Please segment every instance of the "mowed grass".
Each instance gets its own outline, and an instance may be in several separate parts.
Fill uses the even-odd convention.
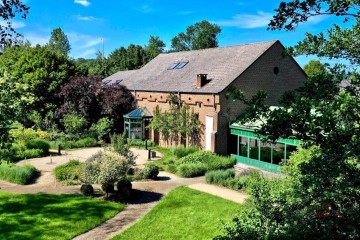
[[[69,239],[95,227],[101,223],[115,215],[124,208],[124,204],[109,202],[73,195],[56,195],[34,194],[17,194],[0,192],[0,239],[14,240],[23,239]]]
[[[221,233],[220,228],[222,221],[229,222],[235,214],[242,206],[236,203],[211,195],[185,187],[179,187],[171,192],[163,199],[142,219],[134,225],[112,239],[119,240],[149,240],[153,239],[155,240],[162,239],[160,240],[187,239],[185,240],[211,239]]]

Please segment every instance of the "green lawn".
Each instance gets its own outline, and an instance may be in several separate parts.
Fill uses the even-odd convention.
[[[179,187],[171,192],[141,220],[131,227],[113,239],[119,240],[123,239],[140,240],[140,239],[149,240],[153,239],[170,240],[176,239],[177,240],[184,239],[188,240],[211,239],[220,233],[221,220],[230,221],[235,214],[242,206],[236,203],[211,195],[184,187]]]
[[[121,204],[97,200],[80,196],[70,195],[21,194],[16,194],[0,192],[0,239],[5,239],[9,240],[14,239],[69,239],[86,231],[91,229],[115,215],[125,207]]]

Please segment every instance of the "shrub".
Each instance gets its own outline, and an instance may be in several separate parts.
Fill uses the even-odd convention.
[[[92,185],[90,184],[83,184],[80,189],[81,193],[86,196],[92,196],[94,192],[94,189]]]
[[[206,160],[211,158],[215,155],[211,152],[209,151],[198,151],[179,159],[176,163],[178,165],[192,163],[202,163],[206,161]]]
[[[134,159],[125,157],[115,152],[106,150],[108,151],[98,153],[91,157],[86,161],[85,170],[85,178],[86,182],[91,183],[99,183],[101,184],[106,183],[113,184],[120,179],[125,178],[131,166],[135,165]]]
[[[84,163],[82,163],[78,160],[70,160],[69,162],[62,165],[57,166],[54,171],[56,180],[62,182],[66,185],[75,185],[79,184],[83,180],[84,172]]]
[[[249,177],[247,176],[242,176],[238,177],[229,179],[225,182],[225,186],[231,189],[236,190],[241,190],[246,188]]]
[[[33,139],[37,138],[37,134],[35,130],[31,128],[18,128],[16,129],[11,129],[9,132],[10,136],[18,143],[23,146],[25,145],[25,143]]]
[[[170,149],[173,154],[178,158],[181,158],[193,153],[199,151],[199,149],[198,147],[194,147],[192,146],[187,148],[182,145],[178,145],[180,146],[172,146]]]
[[[177,169],[177,173],[179,176],[187,178],[192,177],[200,176],[204,175],[207,169],[204,163],[190,163],[188,164],[183,164],[178,166]]]
[[[63,124],[66,132],[76,138],[79,134],[85,128],[87,123],[86,119],[76,114],[65,114],[63,118]]]
[[[236,160],[235,158],[227,157],[223,157],[214,154],[205,160],[207,167],[208,170],[224,170],[230,168],[231,168],[236,164]]]
[[[98,141],[94,138],[88,137],[81,139],[75,142],[74,145],[75,148],[92,147],[94,147],[98,145],[97,142]]]
[[[219,156],[211,152],[207,151],[199,151],[188,155],[180,159],[175,163],[178,172],[182,176],[189,176],[193,174],[181,174],[185,172],[194,170],[194,176],[199,176],[197,174],[203,175],[206,171],[217,170],[224,170],[232,167],[237,161],[233,158]],[[191,165],[191,167],[183,167],[186,165]],[[205,171],[201,170],[205,167]],[[198,173],[195,174],[195,172],[199,172]],[[202,174],[199,173],[203,172]]]
[[[106,141],[109,139],[109,134],[111,129],[112,121],[108,118],[104,117],[104,118],[99,119],[97,123],[92,125],[89,131],[92,135],[99,140]]]
[[[18,152],[16,152],[15,156],[15,160],[27,159],[34,158],[42,156],[43,152],[43,150],[39,149],[25,149],[25,150]]]
[[[42,151],[42,155],[45,156],[49,154],[50,144],[46,141],[39,139],[35,139],[28,141],[25,145],[27,149],[41,149]]]
[[[146,179],[156,179],[158,174],[159,174],[159,167],[153,164],[147,164],[144,169],[143,176]]]
[[[166,171],[171,173],[176,174],[177,170],[177,166],[173,164],[169,164],[167,165],[166,165],[165,169]]]
[[[207,183],[220,185],[224,185],[226,181],[227,180],[235,177],[235,170],[233,169],[229,169],[227,170],[222,170],[210,171],[205,174],[205,178]]]
[[[125,189],[130,190],[132,189],[132,185],[130,181],[128,179],[124,178],[120,179],[117,183],[117,190]]]
[[[6,163],[5,161],[1,161],[0,168],[0,179],[10,182],[23,185],[29,183],[39,175],[39,171],[33,166],[29,164],[25,164],[24,166],[19,166],[12,163]]]

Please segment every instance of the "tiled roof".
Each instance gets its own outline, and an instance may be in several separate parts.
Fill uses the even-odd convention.
[[[140,69],[129,71],[120,71],[102,80],[113,80],[109,83],[115,83],[116,80],[121,80],[120,84],[125,85],[129,90],[148,91],[183,92],[202,93],[217,93],[222,91],[250,66],[264,53],[278,41],[265,42],[226,47],[212,48],[209,49],[161,54]],[[207,74],[209,82],[201,88],[196,88],[196,78],[197,74]],[[182,69],[167,69],[174,63],[179,63],[182,62],[189,62]]]

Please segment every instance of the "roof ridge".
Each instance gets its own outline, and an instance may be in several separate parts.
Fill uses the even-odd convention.
[[[249,43],[239,44],[227,46],[221,46],[210,48],[201,49],[195,50],[182,51],[170,52],[161,53],[158,55],[166,55],[178,53],[196,52],[207,51],[209,51],[217,49],[221,49],[237,47],[244,46],[252,45],[256,45],[268,43],[275,43],[280,41],[278,40],[268,40],[270,41],[257,42]]]

